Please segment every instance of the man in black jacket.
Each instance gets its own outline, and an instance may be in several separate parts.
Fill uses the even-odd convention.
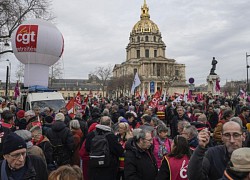
[[[35,156],[27,155],[27,151],[26,153],[27,147],[25,141],[15,133],[10,133],[6,138],[4,142],[3,149],[4,159],[0,164],[1,168],[0,175],[0,179],[4,180],[9,179],[27,179],[46,180],[48,179],[48,175],[45,162],[39,157]]]
[[[65,117],[64,117],[63,113],[57,113],[55,117],[55,121],[53,125],[52,125],[50,130],[49,128],[46,134],[47,137],[50,141],[53,147],[53,156],[54,160],[59,164],[57,165],[62,165],[69,164],[70,162],[70,160],[74,150],[74,139],[72,134],[70,130],[66,125],[64,122]]]
[[[210,138],[210,132],[206,129],[202,130],[198,135],[199,144],[195,150],[189,162],[188,169],[188,180],[194,180],[198,179],[201,180],[206,180],[210,179],[212,180],[221,178],[226,167],[230,159],[232,152],[237,149],[242,147],[242,143],[245,139],[243,133],[242,128],[239,123],[234,122],[230,121],[224,124],[222,130],[222,140],[224,145],[220,145],[206,149],[206,147],[209,142]]]
[[[106,137],[109,145],[110,155],[111,155],[110,164],[108,167],[95,167],[97,168],[92,167],[88,167],[89,169],[89,179],[92,180],[101,180],[99,179],[106,180],[115,180],[118,171],[119,163],[118,158],[122,156],[123,154],[123,150],[122,146],[118,142],[118,138],[112,133],[111,126],[112,120],[107,116],[102,116],[100,120],[100,125],[99,123],[96,127],[96,132],[94,131],[88,134],[86,138],[86,143],[85,148],[86,146],[86,151],[90,153],[91,151],[91,144],[92,140],[95,136],[95,133],[101,134],[105,135],[103,134],[109,133]]]
[[[152,152],[152,146],[153,140],[151,132],[143,130],[140,130],[136,136],[132,139],[128,140],[125,147],[125,158],[124,171],[125,179],[128,180],[154,180],[156,177],[158,171],[156,163],[156,160]]]

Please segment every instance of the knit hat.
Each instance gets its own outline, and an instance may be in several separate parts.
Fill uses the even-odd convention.
[[[58,120],[63,121],[65,120],[65,117],[63,113],[57,113],[55,117],[55,120],[58,121]]]
[[[27,148],[25,141],[19,136],[18,135],[14,133],[11,133],[7,135],[5,140],[3,144],[3,148],[2,151],[3,155],[8,154],[12,152],[23,148]]]
[[[25,111],[23,110],[19,110],[16,114],[19,119],[24,118]]]
[[[52,123],[53,121],[53,117],[51,116],[47,116],[44,118],[46,123]]]
[[[32,135],[30,131],[26,130],[18,130],[14,132],[19,136],[25,141],[26,141],[26,142],[31,140],[32,139]]]
[[[240,148],[235,150],[234,150],[231,156],[231,161],[233,165],[234,166],[229,168],[234,171],[239,172],[250,172],[250,148]]]

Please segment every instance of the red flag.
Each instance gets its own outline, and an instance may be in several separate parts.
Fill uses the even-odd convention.
[[[14,96],[16,99],[19,95],[20,97],[20,92],[19,85],[18,81],[17,81],[14,92]]]
[[[149,103],[150,106],[154,108],[157,106],[160,100],[161,94],[161,90],[159,90],[154,94],[153,98]]]
[[[215,88],[216,92],[220,91],[220,84],[218,83],[220,83],[219,79],[216,79],[216,84]]]
[[[79,90],[75,98],[75,103],[79,106],[81,106],[82,100],[82,98]]]
[[[88,95],[84,100],[83,104],[82,105],[82,110],[85,111],[88,101]]]
[[[74,103],[75,105],[74,98],[69,99],[71,100],[65,105],[67,106],[65,106],[67,110],[69,115],[70,115],[71,118],[73,118],[75,113],[75,110]]]

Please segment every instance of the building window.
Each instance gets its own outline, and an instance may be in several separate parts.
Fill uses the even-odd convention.
[[[154,42],[156,42],[156,36],[154,36]]]
[[[179,70],[175,70],[175,76],[179,76]]]
[[[154,57],[157,57],[157,50],[154,50]]]
[[[155,67],[155,63],[153,63],[153,76],[157,75],[156,74]]]
[[[161,76],[161,68],[160,64],[157,64],[157,76]]]
[[[146,42],[148,42],[148,36],[146,36],[145,39]]]
[[[137,50],[137,58],[140,58],[140,50]]]
[[[140,42],[140,37],[138,35],[137,40],[137,42]]]
[[[149,58],[149,49],[146,49],[145,52],[145,57],[148,58]]]

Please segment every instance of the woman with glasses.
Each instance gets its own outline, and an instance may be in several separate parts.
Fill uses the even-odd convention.
[[[170,180],[168,179],[175,180],[187,180],[187,171],[189,160],[191,155],[189,147],[187,140],[183,137],[179,135],[177,135],[173,140],[171,152],[166,156],[164,158],[156,179],[157,180]]]

